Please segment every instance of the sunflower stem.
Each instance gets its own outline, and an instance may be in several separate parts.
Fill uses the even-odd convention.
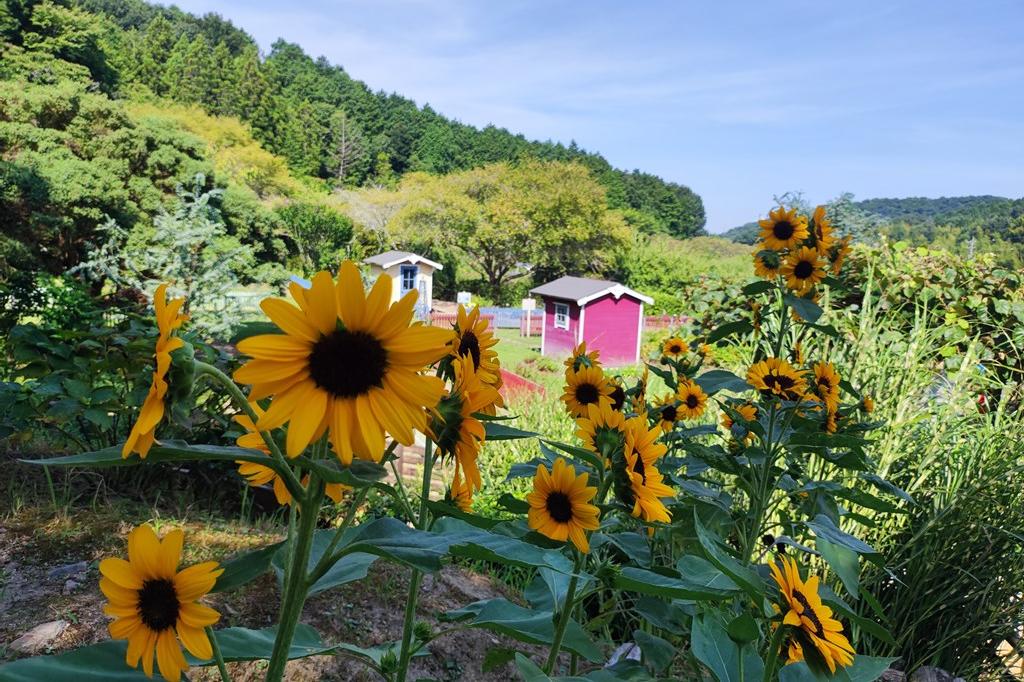
[[[572,575],[567,590],[564,603],[560,611],[549,655],[544,667],[544,672],[548,675],[552,674],[559,655],[566,628],[570,619],[574,604],[575,592],[578,582],[578,578],[584,562],[585,555],[577,550]]]
[[[289,544],[293,546],[289,554],[289,561],[286,570],[280,617],[276,636],[265,680],[269,682],[278,682],[282,679],[295,631],[302,612],[308,589],[306,577],[313,538],[319,516],[319,511],[324,489],[323,483],[315,473],[311,471],[309,485],[305,495],[300,496],[299,522]]]
[[[775,677],[775,669],[787,627],[780,622],[769,644],[769,649],[764,670],[763,682],[771,682]]]
[[[211,645],[213,656],[218,668],[222,682],[231,682],[231,678],[228,672],[218,643],[212,626],[206,626],[205,630]]]
[[[208,376],[222,385],[235,403],[237,408],[241,410],[256,424],[259,418],[237,384],[227,375],[218,368],[207,363],[198,360],[194,362],[197,376]],[[290,494],[296,499],[302,498],[303,487],[269,431],[259,431],[275,462],[276,466],[272,467],[282,478]]]
[[[417,602],[423,575],[421,571],[414,569],[411,575],[409,592],[407,598],[403,624],[403,634],[397,673],[395,678],[397,682],[405,682],[412,653],[411,648]],[[427,527],[429,508],[428,503],[429,499],[433,465],[433,442],[428,438],[425,443],[424,454],[424,464],[419,516],[415,526],[421,530]]]
[[[351,524],[358,509],[364,501],[369,491],[369,487],[364,487],[355,495],[347,512],[341,523],[337,528],[328,547],[323,554],[320,560],[307,579],[307,588],[312,587],[330,568],[340,557],[334,555],[334,550],[344,534]]]

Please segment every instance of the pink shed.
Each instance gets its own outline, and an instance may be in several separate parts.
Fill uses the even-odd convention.
[[[565,357],[582,341],[586,341],[588,349],[599,350],[601,362],[609,366],[620,366],[638,363],[639,357],[644,305],[653,303],[652,299],[617,282],[566,276],[532,289],[530,293],[542,298],[544,319],[541,348],[542,355],[560,359]]]

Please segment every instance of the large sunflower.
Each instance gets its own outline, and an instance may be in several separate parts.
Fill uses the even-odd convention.
[[[753,255],[754,271],[755,275],[767,280],[772,280],[780,274],[782,264],[779,255],[774,251],[758,249]]]
[[[526,498],[529,505],[528,518],[529,527],[552,539],[559,541],[571,540],[580,552],[589,553],[589,544],[585,531],[597,529],[600,525],[599,518],[600,510],[590,503],[597,491],[596,487],[588,486],[588,473],[582,473],[577,476],[573,467],[560,457],[555,462],[551,471],[543,464],[538,465],[533,484],[533,490]]]
[[[840,272],[845,259],[851,250],[850,244],[852,238],[848,235],[831,248],[829,252],[828,257],[831,267],[831,271],[834,276],[838,276]]]
[[[782,608],[786,610],[782,623],[796,628],[796,638],[805,645],[812,644],[822,656],[831,673],[835,673],[837,665],[845,667],[852,664],[855,653],[848,639],[842,634],[843,625],[834,618],[831,609],[823,604],[818,593],[819,578],[813,575],[805,581],[801,579],[796,562],[791,558],[783,556],[781,569],[776,563],[769,564],[772,576],[778,585],[783,599]],[[791,647],[790,656],[795,654]]]
[[[480,447],[486,436],[484,424],[474,415],[485,412],[500,398],[496,389],[484,383],[476,372],[471,358],[463,356],[454,361],[455,380],[449,393],[441,399],[436,409],[437,417],[433,419],[428,430],[431,437],[437,444],[441,454],[452,457],[464,473],[467,484],[478,490],[483,486],[477,463]]]
[[[813,225],[812,232],[814,239],[814,245],[819,254],[824,257],[828,254],[833,242],[833,229],[831,224],[826,215],[826,208],[822,205],[818,205],[813,213],[812,220]]]
[[[497,353],[493,348],[497,343],[486,319],[481,317],[479,307],[475,306],[468,314],[461,303],[458,307],[457,319],[454,329],[454,338],[449,341],[450,354],[455,357],[470,357],[475,371],[486,384],[495,385],[501,376]]]
[[[803,397],[806,391],[806,381],[801,373],[786,361],[778,358],[768,358],[751,366],[747,374],[747,382],[765,395],[774,395],[789,401],[798,401]]]
[[[831,362],[818,362],[813,367],[813,383],[812,388],[815,394],[821,401],[829,413],[838,411],[840,384],[840,377]]]
[[[625,407],[627,397],[625,388],[620,377],[609,377],[609,384],[611,388],[609,397],[611,401],[611,408],[616,411],[623,411]]]
[[[689,346],[683,339],[677,336],[673,336],[665,340],[662,346],[662,352],[663,356],[668,357],[674,360],[684,356],[689,352]]]
[[[666,433],[672,431],[675,427],[676,423],[681,420],[678,402],[675,394],[669,394],[665,395],[654,403],[653,413],[658,421],[658,426]]]
[[[122,449],[122,457],[127,458],[134,452],[144,459],[155,441],[155,431],[163,417],[165,410],[164,399],[169,388],[166,377],[171,365],[171,353],[184,345],[183,341],[173,334],[190,316],[179,313],[185,301],[183,297],[168,301],[166,297],[167,284],[163,283],[158,286],[154,295],[155,316],[159,333],[155,348],[156,363],[153,374],[151,386],[142,406],[138,417]]]
[[[566,383],[562,397],[567,411],[575,418],[587,415],[587,405],[612,405],[611,394],[612,388],[600,367],[588,367],[575,371],[570,369],[565,372]]]
[[[798,214],[796,208],[786,209],[782,206],[770,211],[768,219],[759,220],[759,225],[761,229],[760,236],[766,248],[772,250],[793,249],[808,236],[807,223],[806,217]]]
[[[621,450],[625,441],[626,419],[622,412],[613,410],[610,404],[587,405],[587,415],[577,419],[578,430],[576,435],[580,438],[586,448],[605,457],[610,457],[613,453]]]
[[[676,398],[679,403],[677,411],[678,418],[683,419],[695,419],[700,417],[706,408],[707,396],[700,386],[694,381],[687,379],[680,381],[676,394]]]
[[[564,362],[566,369],[566,374],[570,371],[578,371],[582,367],[600,367],[599,354],[598,350],[587,351],[586,341],[582,341],[573,351],[569,358]]]
[[[657,467],[657,460],[667,452],[667,446],[656,441],[662,431],[656,426],[649,430],[641,420],[631,420],[627,427],[624,451],[624,473],[629,485],[620,487],[619,496],[626,505],[632,504],[631,514],[648,522],[671,522],[671,514],[660,499],[674,497],[674,490],[664,483],[663,476]]]
[[[257,427],[267,431],[289,423],[285,452],[294,458],[328,429],[335,451],[343,464],[349,464],[354,454],[361,458],[379,460],[385,448],[385,431],[404,446],[413,444],[413,431],[426,429],[425,407],[435,407],[445,388],[440,378],[421,375],[421,369],[445,356],[452,331],[411,323],[417,293],[413,290],[393,305],[389,305],[392,284],[389,276],[381,275],[367,296],[355,264],[347,260],[340,267],[337,285],[326,270],[316,274],[308,291],[297,286],[289,287],[298,307],[280,299],[267,299],[260,305],[268,316],[284,333],[253,336],[238,343],[239,351],[254,357],[234,374],[239,382],[252,384],[251,400],[273,395],[273,401]]]
[[[192,655],[200,659],[212,658],[212,648],[204,628],[217,622],[220,616],[217,612],[196,602],[213,588],[217,578],[223,571],[216,562],[206,562],[177,571],[183,544],[183,532],[173,529],[160,541],[150,526],[142,524],[128,534],[128,559],[108,558],[100,562],[100,589],[108,599],[103,611],[116,619],[109,626],[111,638],[128,640],[126,664],[134,669],[141,659],[145,675],[152,676],[154,652],[161,675],[169,682],[177,682],[189,666],[182,653],[179,640]]]
[[[825,276],[825,272],[822,260],[819,254],[814,248],[803,247],[790,253],[783,263],[780,271],[786,282],[787,287],[801,295],[810,291],[815,285],[823,280]]]

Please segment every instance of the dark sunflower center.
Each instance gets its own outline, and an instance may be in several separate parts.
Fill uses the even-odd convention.
[[[564,493],[556,491],[549,494],[546,501],[546,507],[549,514],[556,522],[563,523],[567,522],[573,517],[571,499]]]
[[[612,391],[611,395],[612,403],[612,409],[619,412],[624,407],[626,396],[624,389],[620,386],[615,386]]]
[[[812,263],[810,261],[802,260],[794,266],[794,276],[800,279],[805,279],[810,277],[813,273],[814,268]]]
[[[681,346],[677,345],[678,344],[674,344],[670,346],[670,352],[674,354],[679,354],[682,350]]]
[[[685,403],[689,409],[693,409],[697,408],[699,404],[699,400],[697,396],[690,393],[686,398]]]
[[[481,351],[479,340],[473,331],[466,331],[461,337],[458,350],[460,356],[470,355],[473,361],[474,369],[480,369]]]
[[[787,220],[775,222],[773,229],[773,233],[776,238],[783,241],[788,240],[793,236],[795,229],[793,225]]]
[[[786,390],[792,387],[795,382],[791,377],[780,375],[769,374],[764,377],[764,384],[773,390],[775,389]]]
[[[800,603],[803,608],[803,612],[801,615],[806,617],[811,621],[815,628],[815,634],[819,637],[825,636],[823,627],[818,617],[809,603],[806,597],[799,591],[795,589],[792,592],[795,599]]]
[[[824,377],[818,379],[818,384],[819,388],[824,392],[829,392],[832,388],[832,384],[830,379]]]
[[[671,422],[675,422],[677,418],[677,407],[673,405],[669,405],[662,408],[661,415],[663,421]]]
[[[317,340],[309,356],[309,371],[316,385],[340,398],[350,398],[366,393],[372,386],[380,387],[388,365],[387,352],[377,338],[367,332],[339,329]]]
[[[175,625],[177,620],[180,606],[173,583],[167,579],[152,579],[144,581],[142,588],[138,592],[138,609],[142,622],[153,631],[162,631]]]
[[[641,476],[643,483],[646,484],[646,475],[645,466],[642,458],[638,454],[635,460],[633,467],[633,471]]]
[[[576,385],[575,394],[576,400],[582,405],[593,404],[598,402],[600,394],[599,390],[595,385],[587,383]]]

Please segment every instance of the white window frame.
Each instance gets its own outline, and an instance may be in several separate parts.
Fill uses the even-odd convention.
[[[554,328],[568,330],[569,328],[569,312],[570,312],[568,304],[560,303],[555,302],[554,305],[554,320],[553,324]],[[560,318],[562,321],[560,324]]]

